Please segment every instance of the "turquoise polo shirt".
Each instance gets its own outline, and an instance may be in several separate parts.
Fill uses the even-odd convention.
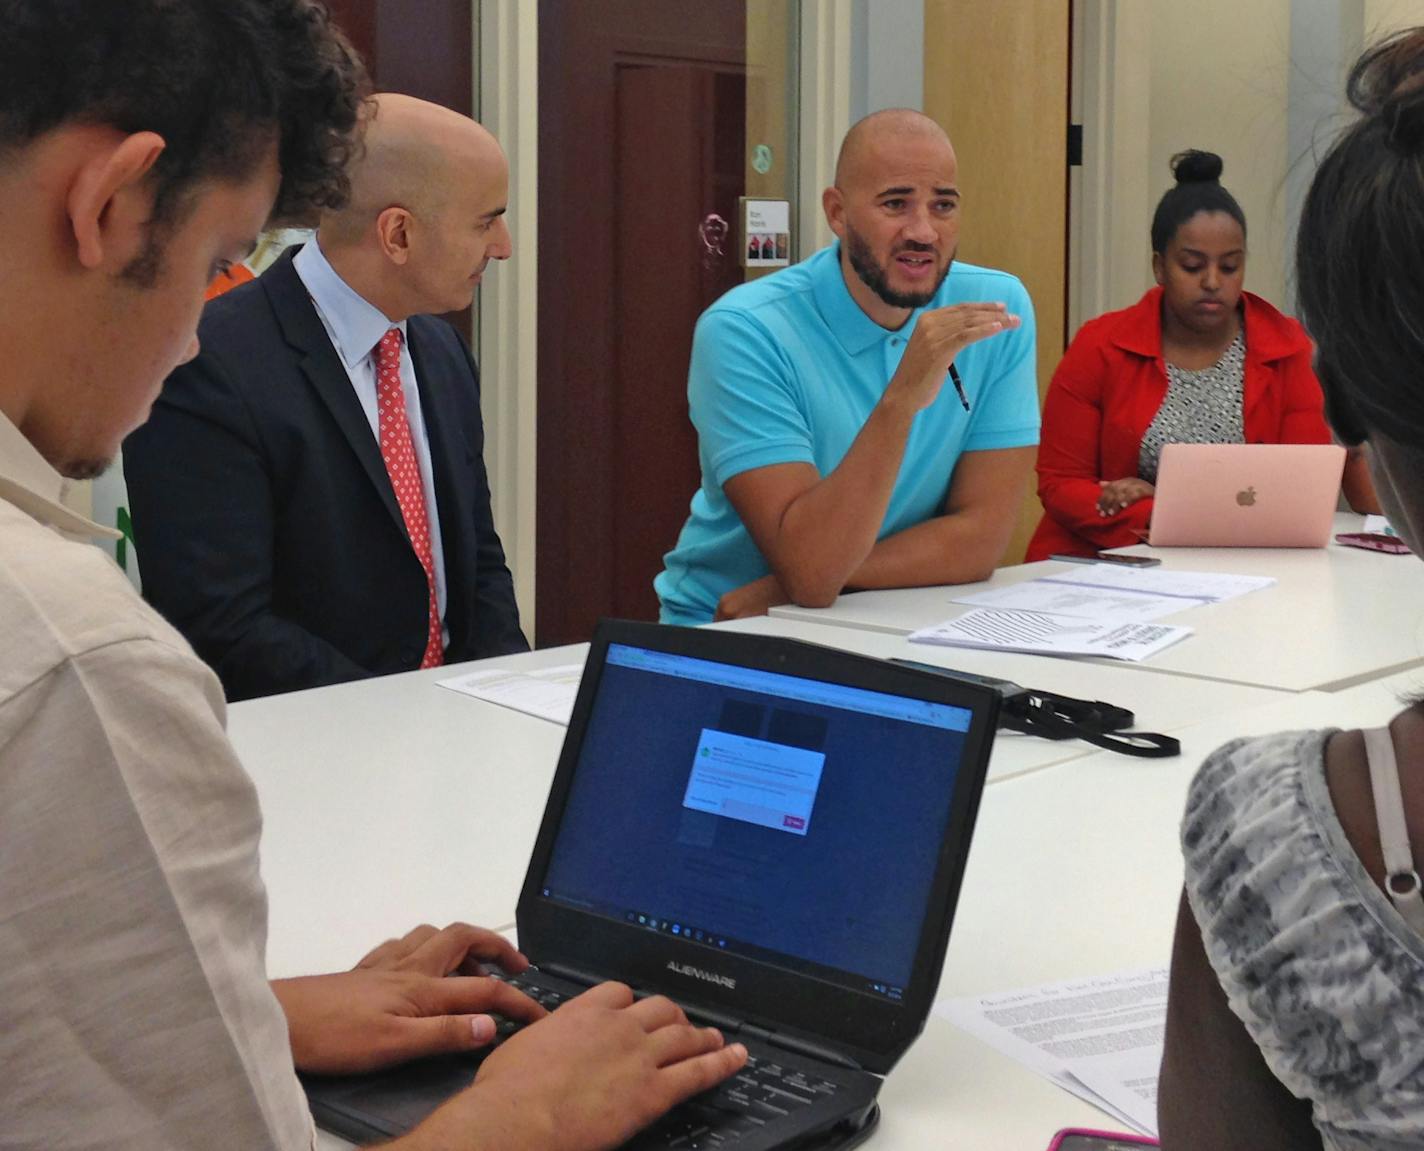
[[[665,569],[655,580],[663,623],[709,623],[722,594],[767,574],[770,568],[723,491],[726,481],[745,471],[787,462],[810,462],[824,477],[837,467],[884,392],[923,310],[968,302],[1003,302],[1023,325],[964,348],[955,362],[972,408],[966,414],[948,377],[935,402],[916,416],[879,536],[884,538],[942,513],[956,462],[963,452],[1031,446],[1038,442],[1039,417],[1033,308],[1022,282],[1007,273],[956,262],[927,308],[915,310],[902,328],[892,332],[875,323],[851,297],[840,268],[839,245],[830,246],[800,264],[730,290],[701,316],[695,331],[688,385],[691,418],[698,432],[702,480],[675,548],[665,556]]]

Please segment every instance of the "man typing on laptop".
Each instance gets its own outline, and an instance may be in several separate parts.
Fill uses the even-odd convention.
[[[313,0],[0,0],[0,311],[0,833],[0,1117],[7,1149],[310,1148],[313,1124],[294,1071],[357,1071],[487,1044],[495,1032],[489,1013],[539,1021],[488,1059],[476,1080],[399,1146],[406,1148],[594,1149],[614,1146],[674,1104],[735,1072],[746,1054],[712,1030],[692,1027],[673,1003],[605,983],[550,1015],[506,984],[469,975],[483,959],[519,972],[527,962],[505,942],[476,928],[420,929],[375,951],[353,972],[268,983],[264,965],[268,911],[257,858],[261,819],[255,792],[224,733],[225,704],[216,678],[100,551],[77,539],[106,532],[61,503],[65,479],[97,476],[148,411],[166,374],[198,351],[194,334],[206,283],[249,250],[267,219],[340,205],[361,103],[361,67]]]
[[[674,998],[691,1017],[732,1034],[746,1046],[745,1066],[721,1085],[683,1103],[634,1139],[635,1151],[830,1151],[851,1146],[874,1128],[880,1085],[919,1034],[934,999],[995,729],[999,695],[991,688],[786,639],[604,620],[593,639],[517,909],[518,940],[534,965],[510,981],[547,1006],[587,1000],[587,988],[609,978]],[[371,1075],[306,1077],[308,1096],[323,1127],[357,1140],[398,1136],[418,1125],[471,1078],[474,1059],[456,1056]]]

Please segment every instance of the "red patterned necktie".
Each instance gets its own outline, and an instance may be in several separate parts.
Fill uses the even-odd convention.
[[[402,333],[397,327],[385,332],[376,349],[378,415],[380,449],[412,546],[425,572],[428,588],[428,634],[426,647],[420,666],[425,669],[443,664],[442,632],[434,575],[428,516],[423,485],[413,446],[400,376]]]

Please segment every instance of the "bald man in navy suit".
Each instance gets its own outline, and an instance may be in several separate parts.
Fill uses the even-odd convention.
[[[527,649],[503,551],[493,523],[485,465],[477,370],[465,344],[449,325],[431,315],[468,308],[489,261],[509,258],[506,161],[494,137],[465,116],[409,97],[379,96],[347,208],[323,219],[316,238],[256,279],[209,304],[199,329],[200,356],[171,374],[149,420],[124,445],[124,466],[145,596],[188,638],[234,700]]]

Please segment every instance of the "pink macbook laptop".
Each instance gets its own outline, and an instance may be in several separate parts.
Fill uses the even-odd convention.
[[[1334,445],[1168,444],[1160,456],[1149,542],[1154,546],[1237,547],[1324,547],[1330,538],[1346,453],[1344,448]]]

